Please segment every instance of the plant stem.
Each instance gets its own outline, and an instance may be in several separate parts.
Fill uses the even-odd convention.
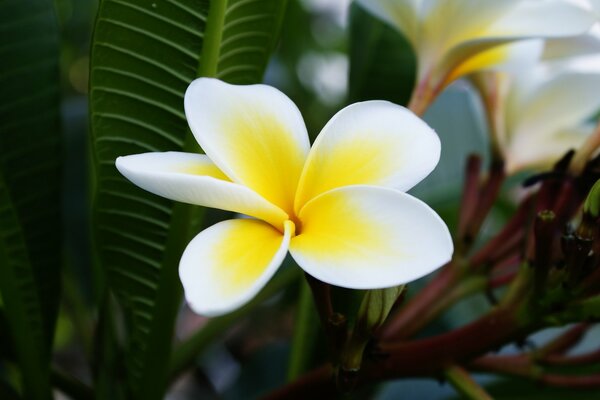
[[[456,269],[451,262],[442,268],[440,272],[432,278],[428,285],[416,294],[406,305],[397,312],[383,328],[381,332],[381,338],[384,340],[400,340],[408,338],[412,336],[420,330],[435,315],[429,315],[428,310],[432,309],[435,303],[445,296],[444,295],[448,289],[454,285],[458,278]]]
[[[600,374],[580,375],[569,375],[553,374],[544,372],[542,368],[534,366],[528,357],[520,356],[486,356],[474,361],[470,366],[479,371],[488,372],[525,378],[549,386],[579,389],[585,389],[600,388]]]
[[[386,356],[365,363],[358,378],[357,385],[366,384],[388,379],[407,377],[438,376],[451,366],[468,362],[474,358],[514,340],[519,340],[538,327],[536,321],[527,319],[515,308],[499,307],[476,321],[454,331],[433,337],[402,343],[381,343],[377,352]],[[268,395],[265,399],[306,399],[317,393],[335,393],[330,366],[323,366],[302,376],[297,380]]]
[[[486,181],[483,185],[480,191],[479,200],[477,203],[477,207],[469,222],[468,229],[465,236],[471,240],[465,245],[471,245],[478,235],[485,220],[492,208],[497,198],[505,179],[504,166],[503,162],[493,162],[490,167],[489,175]],[[467,251],[470,246],[466,246]]]
[[[468,399],[477,400],[492,400],[492,397],[476,382],[473,379],[467,371],[461,367],[456,365],[447,369],[444,374],[449,383],[463,396]]]
[[[423,116],[429,107],[435,99],[437,95],[437,91],[431,88],[431,74],[425,74],[423,78],[416,84],[409,100],[407,108],[418,116]]]
[[[471,242],[472,238],[465,237],[467,236],[469,224],[473,217],[479,202],[479,184],[482,160],[478,155],[470,155],[465,169],[465,179],[461,203],[457,233],[457,241],[459,246],[461,246],[463,242]]]
[[[566,352],[578,344],[583,338],[589,329],[591,324],[581,323],[576,325],[538,349],[534,355],[534,359],[544,360],[552,356],[556,356]]]
[[[498,307],[483,317],[463,327],[450,332],[429,338],[399,343],[380,343],[381,352],[389,354],[386,358],[365,371],[367,377],[378,379],[385,379],[402,376],[425,376],[437,374],[449,366],[467,361],[485,352],[498,347],[508,342],[522,338],[534,326],[533,316],[523,315],[517,307]]]
[[[317,319],[312,298],[311,290],[307,282],[301,280],[300,292],[295,319],[294,333],[293,333],[290,358],[288,366],[287,377],[288,382],[297,378],[300,374],[306,370],[309,365],[312,347],[317,325]]]

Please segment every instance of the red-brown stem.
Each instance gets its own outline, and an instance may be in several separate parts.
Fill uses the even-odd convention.
[[[456,330],[434,337],[407,342],[395,343],[380,343],[379,352],[386,357],[366,362],[358,379],[358,384],[365,384],[393,378],[427,376],[438,376],[450,366],[467,362],[489,351],[494,350],[511,341],[520,339],[537,327],[533,324],[515,318],[515,309],[498,308],[474,322]],[[304,399],[322,391],[332,394],[333,386],[331,378],[331,370],[327,367],[320,367],[268,396],[268,400],[285,399]]]
[[[493,259],[497,257],[498,249],[502,249],[504,245],[518,234],[523,234],[522,229],[526,223],[531,211],[531,207],[534,197],[530,195],[521,205],[515,214],[498,234],[471,257],[471,265],[476,267],[488,264]]]
[[[585,375],[581,376],[569,375],[549,374],[532,364],[528,358],[523,356],[487,356],[478,359],[470,363],[470,368],[474,370],[522,377],[533,380],[542,384],[550,386],[583,389],[600,388],[600,374]]]
[[[545,359],[549,356],[563,354],[578,344],[583,338],[590,327],[590,325],[586,323],[581,323],[574,326],[563,333],[540,348],[535,353],[535,359]]]
[[[496,200],[505,178],[504,165],[502,162],[495,162],[491,165],[489,175],[485,184],[482,188],[479,198],[476,211],[473,215],[469,224],[469,228],[466,236],[474,240],[474,239],[478,234],[484,221],[488,215]]]
[[[436,90],[431,87],[431,74],[426,72],[421,79],[419,79],[413,90],[407,108],[417,115],[422,117],[426,111],[435,99],[439,90]]]
[[[487,355],[476,359],[469,363],[469,368],[476,371],[494,372],[494,373],[528,377],[535,375],[535,369],[529,357],[521,355],[507,356],[491,356]]]
[[[522,258],[520,254],[511,254],[497,260],[494,264],[491,270],[493,276],[507,271],[511,272],[515,272],[520,264],[522,263]]]
[[[578,208],[582,201],[576,192],[574,183],[570,180],[566,180],[563,184],[554,205],[553,211],[557,214],[557,224],[564,225]]]
[[[457,231],[457,237],[459,242],[466,241],[470,242],[470,238],[465,237],[468,231],[469,225],[478,206],[479,200],[479,194],[481,167],[482,162],[480,157],[477,155],[470,155],[467,161],[465,172],[465,178]]]
[[[517,271],[514,271],[507,274],[500,276],[494,277],[490,279],[489,286],[491,289],[495,289],[506,285],[512,282],[515,277],[516,277],[518,273]]]
[[[381,364],[376,364],[369,370],[365,371],[365,375],[373,378],[384,379],[402,376],[426,376],[438,373],[442,369],[458,363],[462,363],[488,351],[498,348],[506,343],[520,338],[527,332],[528,324],[521,323],[515,316],[515,311],[511,309],[497,308],[481,318],[463,327],[445,334],[429,338],[409,342],[391,343],[384,343],[380,345],[382,352],[390,354]]]
[[[457,272],[452,262],[444,266],[438,274],[434,276],[427,286],[420,291],[384,325],[380,333],[381,340],[400,340],[408,338],[412,336],[428,322],[430,318],[424,318],[432,308],[434,303],[438,301],[453,286],[457,279]]]
[[[497,265],[506,259],[522,258],[522,249],[525,237],[525,233],[523,229],[520,229],[502,243],[500,243],[493,253],[490,253],[486,261],[486,266],[491,266],[495,269]],[[473,268],[475,268],[481,264],[475,264],[475,260],[479,262],[479,258],[472,261]]]
[[[540,376],[542,377],[538,380],[543,384],[550,386],[567,388],[582,389],[591,389],[600,388],[600,374],[587,375],[583,376],[575,376],[551,374]]]
[[[594,351],[579,355],[570,356],[560,355],[552,355],[547,357],[540,361],[541,363],[549,365],[562,366],[567,366],[582,365],[598,363],[600,362],[600,349]]]

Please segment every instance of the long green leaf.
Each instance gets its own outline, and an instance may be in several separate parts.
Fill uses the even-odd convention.
[[[190,206],[173,203],[140,190],[120,176],[113,165],[117,156],[152,151],[182,150],[191,151],[197,149],[190,137],[183,109],[183,96],[188,84],[198,76],[214,76],[233,83],[255,83],[261,80],[269,55],[275,43],[284,8],[285,1],[245,0],[127,0],[104,0],[100,5],[94,34],[91,64],[91,103],[94,191],[94,229],[95,251],[99,262],[106,272],[110,289],[116,294],[127,323],[125,366],[130,397],[140,399],[159,399],[164,392],[175,317],[180,303],[180,286],[177,274],[177,267],[182,251],[192,235],[190,223],[196,210]]]
[[[407,104],[414,85],[416,70],[416,61],[414,53],[409,43],[399,32],[370,14],[358,5],[352,4],[350,18],[350,65],[349,88],[349,101],[353,102],[372,99],[384,99],[403,105]]]
[[[0,289],[4,305],[4,311],[23,380],[23,390],[26,397],[34,399],[49,399],[51,395],[49,379],[49,361],[60,291],[60,267],[62,260],[60,194],[61,170],[61,142],[59,110],[59,49],[58,28],[52,0],[5,0],[0,2],[0,96],[2,100],[0,107]]]

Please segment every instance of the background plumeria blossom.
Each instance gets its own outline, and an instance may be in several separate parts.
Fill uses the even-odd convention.
[[[232,211],[252,217],[223,221],[201,232],[187,246],[180,263],[180,274],[187,300],[194,311],[206,315],[218,315],[233,310],[251,299],[275,273],[289,250],[299,266],[311,275],[325,282],[346,288],[367,289],[389,287],[412,281],[438,268],[450,259],[454,247],[447,228],[437,214],[421,201],[405,193],[432,171],[440,157],[440,142],[434,131],[408,110],[385,101],[369,101],[348,106],[336,114],[324,128],[311,148],[302,116],[293,102],[277,89],[264,85],[234,86],[215,79],[199,78],[190,85],[185,95],[185,111],[191,130],[206,155],[175,152],[151,153],[119,157],[115,163],[122,174],[141,188],[173,200]]]
[[[387,22],[406,36],[416,52],[418,64],[417,85],[409,108],[420,114],[440,91],[455,79],[475,71],[506,66],[514,58],[513,47],[498,46],[523,39],[563,37],[578,35],[587,31],[595,21],[595,16],[590,11],[564,0],[425,0],[355,0],[376,16]]]
[[[538,62],[532,58],[531,54],[524,54],[523,64],[524,68],[519,72],[481,72],[473,75],[473,79],[483,99],[490,122],[490,127],[496,149],[505,161],[506,172],[511,173],[530,168],[547,168],[559,160],[567,151],[580,149],[595,131],[597,122],[592,118],[600,108],[600,65],[596,62],[585,62],[590,57],[578,56],[577,52],[572,53],[577,57],[557,57],[557,49],[553,49],[553,57],[551,61]],[[592,37],[583,36],[585,43],[574,48],[581,49],[589,48]],[[593,41],[600,42],[596,36]],[[587,162],[588,153],[583,163]]]

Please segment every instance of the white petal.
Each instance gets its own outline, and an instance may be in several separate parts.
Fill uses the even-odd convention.
[[[543,134],[534,134],[530,135],[524,134],[514,136],[506,153],[506,161],[505,166],[507,173],[512,174],[525,169],[548,169],[558,161],[570,150],[578,150],[595,130],[595,124],[584,124],[567,129],[554,131]]]
[[[542,84],[532,89],[533,91],[520,95],[523,99],[519,108],[514,110],[509,120],[510,124],[508,128],[513,135],[543,135],[547,133],[555,132],[577,126],[600,109],[600,70],[598,74],[584,73],[575,73],[568,70],[558,75],[552,75]]]
[[[474,38],[506,13],[517,4],[519,0],[504,0],[500,1],[494,0],[426,0],[424,5],[423,14],[422,40],[428,41],[429,46],[445,51],[463,42]]]
[[[185,109],[188,122],[198,142],[209,157],[231,180],[249,187],[266,199],[289,213],[292,209],[296,187],[310,146],[305,126],[299,110],[289,98],[276,89],[265,85],[236,86],[225,83],[215,79],[200,78],[191,83],[185,94]]]
[[[404,191],[408,190],[427,176],[437,165],[440,155],[440,142],[438,136],[428,125],[406,108],[384,101],[368,101],[348,106],[336,114],[323,129],[317,138],[311,150],[302,175],[296,200],[296,210],[300,209],[307,201],[322,193],[337,187],[361,184],[392,187]]]
[[[447,83],[467,73],[483,69],[487,69],[496,64],[502,64],[511,58],[511,53],[505,45],[518,40],[546,38],[558,38],[579,35],[584,33],[594,24],[594,17],[590,12],[577,6],[561,0],[538,0],[534,1],[521,1],[501,14],[493,21],[477,30],[472,30],[469,35],[464,34],[461,40],[455,40],[452,47],[447,49],[442,61],[438,63],[439,75],[444,77],[444,68],[449,69],[452,77],[447,79]],[[470,65],[467,69],[463,64],[466,63]],[[457,69],[466,71],[456,71]]]
[[[563,61],[572,57],[587,56],[600,54],[600,38],[594,34],[586,34],[573,37],[550,39],[546,41],[543,55],[543,59],[549,61]]]
[[[179,271],[186,299],[189,305],[196,313],[208,316],[218,316],[236,309],[248,302],[260,291],[274,274],[284,260],[289,244],[290,237],[293,233],[293,223],[287,221],[284,235],[270,226],[260,221],[248,219],[238,219],[221,222],[201,232],[189,243],[181,259]]]
[[[553,38],[579,35],[587,32],[595,21],[594,15],[587,10],[563,0],[536,0],[534,1],[521,1],[513,8],[488,28],[482,37],[493,38]]]
[[[544,40],[532,39],[496,46],[490,49],[482,51],[458,64],[452,71],[448,80],[450,82],[461,77],[475,72],[488,71],[499,71],[511,73],[518,73],[524,70],[534,67],[541,57],[544,47]]]
[[[287,214],[277,207],[269,202],[247,187],[231,182],[210,160],[206,155],[176,152],[158,152],[119,157],[116,161],[117,168],[125,177],[141,188],[155,194],[177,201],[236,212],[262,219],[278,227],[288,218]]]
[[[298,236],[291,238],[290,252],[300,267],[319,280],[338,286],[357,289],[369,289],[389,287],[413,281],[431,272],[450,260],[453,246],[447,227],[437,214],[421,201],[409,195],[392,189],[368,186],[349,186],[332,190],[323,194],[306,204],[299,214],[301,226],[297,228]]]

